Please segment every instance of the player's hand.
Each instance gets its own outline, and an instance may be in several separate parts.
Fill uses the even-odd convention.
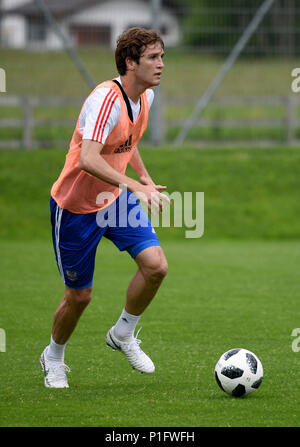
[[[142,176],[140,178],[140,183],[144,185],[150,185],[154,186],[157,190],[166,190],[167,188],[166,186],[160,185],[156,185],[154,181],[150,178],[152,177]]]
[[[164,202],[166,202],[170,205],[171,202],[168,196],[160,192],[160,190],[164,190],[168,187],[160,185],[156,185],[150,178],[142,177],[140,179],[140,191],[134,191],[135,195],[146,205],[151,214],[157,213],[161,213],[163,210]]]

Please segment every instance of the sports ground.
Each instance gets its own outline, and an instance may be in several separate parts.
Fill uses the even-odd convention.
[[[298,400],[300,353],[291,348],[297,344],[291,332],[300,326],[299,300],[300,296],[299,268],[300,254],[300,150],[286,147],[221,149],[213,148],[203,150],[187,146],[179,149],[168,147],[141,149],[142,156],[155,181],[168,186],[168,191],[203,191],[205,198],[205,227],[203,236],[198,239],[185,239],[184,228],[156,228],[169,262],[169,272],[157,296],[140,321],[142,348],[150,355],[156,366],[154,375],[144,375],[132,370],[124,356],[107,348],[105,344],[105,333],[120,314],[129,278],[135,271],[135,265],[126,254],[118,252],[107,240],[100,244],[97,255],[93,297],[67,347],[65,361],[73,370],[69,377],[70,389],[54,390],[44,388],[39,356],[49,340],[53,313],[64,291],[54,259],[50,233],[49,208],[49,191],[64,162],[65,151],[57,149],[46,151],[1,151],[0,189],[1,299],[0,326],[6,332],[6,352],[0,352],[0,427],[284,427],[299,427],[300,415]],[[214,367],[221,354],[234,347],[243,347],[256,353],[264,366],[264,378],[261,386],[255,393],[240,399],[232,398],[221,391],[214,379]]]

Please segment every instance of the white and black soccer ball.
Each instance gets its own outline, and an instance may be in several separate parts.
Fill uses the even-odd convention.
[[[263,378],[263,367],[258,357],[251,351],[241,348],[236,348],[228,351],[223,354],[218,361],[215,367],[215,377],[218,384],[223,391],[236,397],[240,397],[253,392],[260,386]]]

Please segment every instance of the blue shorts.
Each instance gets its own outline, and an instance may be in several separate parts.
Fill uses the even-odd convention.
[[[161,245],[148,217],[135,196],[127,191],[123,191],[116,201],[103,210],[87,214],[75,214],[67,210],[60,208],[51,196],[50,205],[53,242],[58,269],[65,284],[69,287],[75,289],[81,289],[89,287],[93,284],[93,278],[97,246],[103,236],[112,241],[120,251],[126,250],[133,259],[143,250],[147,247]]]

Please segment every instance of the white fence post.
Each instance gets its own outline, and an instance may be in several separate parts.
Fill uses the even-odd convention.
[[[32,109],[32,104],[31,97],[27,96],[24,96],[22,101],[23,109],[23,123],[24,121],[23,130],[23,146],[25,149],[29,149],[33,148],[33,129],[34,127]]]
[[[162,107],[160,86],[155,86],[157,87],[153,87],[154,93],[154,99],[153,103],[151,107],[150,132],[150,140],[153,145],[159,145],[163,140],[163,126],[162,119],[163,121]],[[152,28],[159,30],[160,26],[161,4],[161,0],[152,0],[151,4],[152,10]]]
[[[288,95],[286,98],[286,140],[288,144],[292,144],[295,140],[295,133],[296,123],[295,119],[296,115],[296,108],[295,97],[292,95]]]

